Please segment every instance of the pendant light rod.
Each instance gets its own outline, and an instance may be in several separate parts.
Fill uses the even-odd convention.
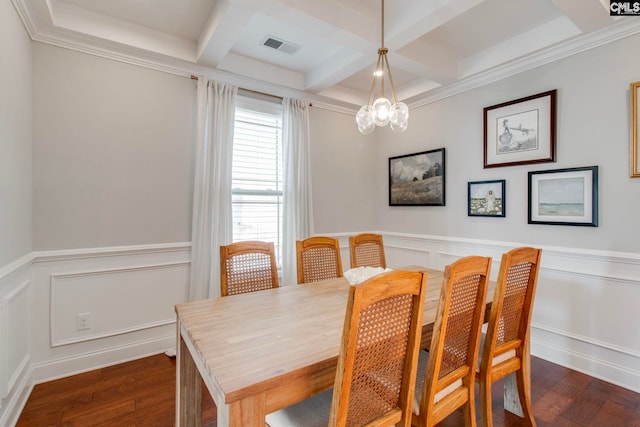
[[[403,132],[407,129],[409,114],[408,108],[406,104],[398,101],[394,83],[388,58],[388,50],[385,46],[385,9],[384,0],[381,0],[381,45],[378,51],[378,56],[369,96],[368,103],[360,108],[356,116],[356,121],[359,131],[363,134],[368,134],[372,132],[376,126],[385,126],[389,123],[392,130],[396,132]],[[387,72],[389,85],[391,86],[392,102],[385,97],[385,81]],[[374,102],[378,77],[380,80],[380,96]]]
[[[384,17],[384,0],[381,0],[381,48],[384,48],[384,28],[385,24]]]

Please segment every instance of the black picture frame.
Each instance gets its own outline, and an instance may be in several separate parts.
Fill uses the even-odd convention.
[[[534,224],[585,226],[598,227],[598,166],[589,166],[581,167],[528,172],[528,224]]]
[[[446,180],[445,147],[432,150],[389,158],[389,206],[445,206],[446,200]]]
[[[473,217],[506,217],[506,180],[493,180],[468,182],[468,216]]]
[[[484,138],[484,168],[489,168],[549,162],[555,162],[556,156],[556,107],[557,89],[483,108]]]

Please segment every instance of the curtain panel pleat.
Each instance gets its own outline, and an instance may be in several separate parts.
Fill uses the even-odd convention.
[[[289,98],[283,98],[283,170],[284,174],[283,217],[283,284],[297,284],[296,261],[296,240],[307,238],[313,233],[312,198],[311,188],[309,106],[305,101]]]
[[[236,98],[238,88],[232,85],[208,80],[201,76],[198,81],[197,96],[198,103],[197,134],[197,144],[193,203],[192,226],[191,277],[188,297],[189,301],[220,296],[219,276],[219,246],[232,242],[231,171]]]

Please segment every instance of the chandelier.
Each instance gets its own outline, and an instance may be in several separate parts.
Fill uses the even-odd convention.
[[[381,20],[381,46],[378,50],[378,57],[370,92],[368,103],[362,106],[356,116],[356,121],[358,126],[358,130],[363,134],[370,134],[374,129],[376,125],[381,127],[389,124],[392,130],[398,132],[403,132],[407,129],[408,125],[409,112],[406,104],[402,102],[398,102],[389,64],[387,57],[388,50],[384,45],[384,0],[381,0],[382,7]],[[393,103],[385,97],[385,77],[388,77]],[[374,96],[379,80],[380,86],[379,96],[374,102]]]

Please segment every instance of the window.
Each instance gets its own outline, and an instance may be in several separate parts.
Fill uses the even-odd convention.
[[[254,240],[274,242],[278,269],[281,270],[283,187],[282,160],[282,103],[239,95],[236,103],[232,169],[232,195],[233,241]]]

